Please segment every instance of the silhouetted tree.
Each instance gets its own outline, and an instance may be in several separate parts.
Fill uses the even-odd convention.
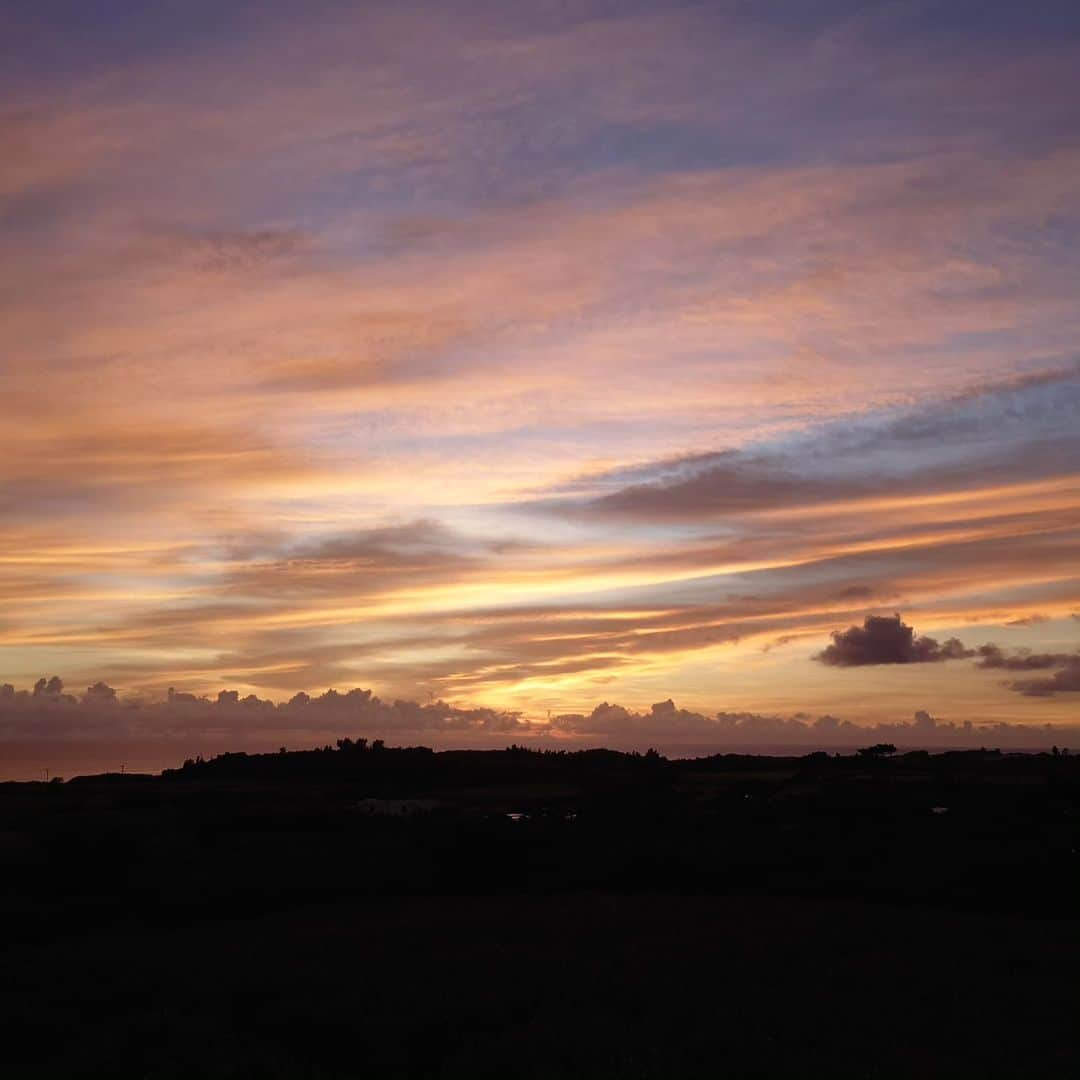
[[[897,747],[890,743],[879,743],[868,747],[862,748],[857,751],[858,755],[863,757],[878,758],[888,756],[896,753]]]

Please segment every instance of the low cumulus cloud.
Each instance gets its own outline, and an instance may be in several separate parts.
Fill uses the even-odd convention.
[[[214,698],[171,689],[162,701],[122,700],[115,689],[99,681],[79,695],[66,692],[61,678],[40,678],[32,690],[18,690],[10,684],[0,685],[0,739],[98,736],[142,738],[179,736],[197,733],[232,733],[243,736],[284,731],[382,735],[436,733],[516,735],[528,731],[528,725],[517,712],[487,708],[461,708],[439,700],[424,704],[406,700],[384,701],[367,689],[329,690],[316,696],[301,692],[280,703],[231,690],[221,690]]]
[[[970,649],[957,638],[949,638],[942,644],[930,637],[917,635],[912,627],[904,623],[898,613],[892,616],[866,616],[862,625],[832,632],[832,643],[813,658],[819,662],[830,666],[845,667],[892,664],[928,663],[977,657],[976,668],[1017,672],[1054,671],[1050,677],[1018,680],[1005,684],[1012,690],[1029,697],[1043,697],[1080,690],[1080,653],[1036,652],[1023,648],[1007,651],[992,642]]]
[[[1012,689],[1027,696],[1036,697],[1050,696],[1060,692],[1080,692],[1080,653],[1068,658],[1060,669],[1051,676],[1040,678],[1018,680],[1010,684]]]
[[[725,749],[846,748],[863,745],[868,741],[888,741],[900,746],[938,748],[991,745],[1031,748],[1080,738],[1080,727],[944,721],[925,710],[917,711],[910,722],[885,722],[863,726],[828,714],[812,717],[800,712],[788,717],[747,712],[721,712],[706,714],[679,708],[669,699],[641,712],[605,702],[588,712],[552,716],[546,733],[606,742],[616,746],[643,746],[646,742],[693,747],[694,753]]]
[[[629,750],[654,746],[671,755],[695,756],[721,752],[806,752],[818,749],[848,750],[876,742],[890,742],[902,748],[954,748],[994,746],[1030,749],[1059,744],[1080,746],[1080,727],[943,721],[920,709],[910,721],[861,725],[827,714],[814,717],[803,712],[787,716],[725,711],[705,713],[678,707],[670,698],[641,711],[605,701],[588,712],[560,714],[534,722],[513,711],[481,707],[458,707],[439,700],[424,704],[409,700],[384,701],[367,689],[331,690],[316,696],[301,692],[279,703],[226,689],[211,697],[171,689],[164,701],[126,700],[101,681],[79,694],[68,693],[56,676],[40,679],[31,690],[0,685],[0,741],[7,749],[9,771],[25,758],[52,762],[62,753],[69,761],[94,761],[93,747],[110,747],[111,759],[150,758],[163,768],[192,753],[272,749],[284,741],[293,747],[311,747],[337,738],[360,736],[446,748],[456,746],[504,746],[512,742],[571,748],[600,745]],[[1050,691],[1033,682],[1021,691],[1033,695],[1080,688],[1080,661],[1054,674]]]
[[[815,656],[816,660],[829,666],[848,667],[874,665],[922,663],[968,658],[975,655],[975,651],[968,649],[957,638],[951,638],[941,644],[934,638],[916,635],[914,629],[903,622],[900,614],[890,616],[867,615],[862,626],[852,626],[846,630],[833,632],[831,644]]]
[[[980,647],[975,651],[980,658],[976,666],[985,669],[998,669],[1014,671],[1030,671],[1050,669],[1066,666],[1080,660],[1080,655],[1069,653],[1035,653],[1025,649],[1018,649],[1009,654],[996,645],[988,644]]]

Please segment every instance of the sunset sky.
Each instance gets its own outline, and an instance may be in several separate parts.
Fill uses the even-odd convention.
[[[101,680],[124,702],[231,689],[274,701],[365,686],[382,698],[519,712],[532,729],[607,702],[640,712],[641,739],[664,740],[664,700],[703,714],[830,715],[861,724],[907,720],[919,709],[953,722],[1080,723],[1080,5],[1071,2],[565,3],[13,3],[0,9],[0,680],[20,691],[56,674],[76,697]],[[918,633],[911,655],[824,655],[832,634],[896,612]],[[25,739],[27,703],[0,699],[0,735]],[[67,736],[41,713],[35,738]]]

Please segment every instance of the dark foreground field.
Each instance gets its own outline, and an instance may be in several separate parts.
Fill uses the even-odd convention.
[[[0,986],[0,1069],[15,1077],[294,1077],[1080,1076],[1076,1023],[1080,969],[1080,760],[1066,757],[952,754],[881,759],[720,757],[691,763],[613,754],[439,754],[350,749],[218,760],[156,778],[120,777],[0,787],[3,944]]]

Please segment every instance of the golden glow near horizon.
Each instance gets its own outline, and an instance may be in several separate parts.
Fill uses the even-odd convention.
[[[259,22],[171,37],[146,26],[125,45],[87,15],[87,48],[75,55],[70,29],[46,13],[13,17],[8,29],[40,62],[14,63],[0,78],[0,224],[7,256],[0,268],[0,680],[23,686],[57,672],[75,689],[103,679],[130,696],[236,688],[280,701],[296,692],[369,685],[383,696],[515,708],[534,718],[609,701],[640,709],[668,697],[696,709],[831,712],[862,722],[906,718],[911,706],[1032,725],[1077,719],[1077,692],[1027,696],[970,661],[833,669],[812,662],[833,631],[896,610],[921,633],[1058,655],[1080,648],[1080,133],[1074,123],[1080,53],[1066,41],[1018,40],[1002,66],[1006,36],[962,41],[918,17],[886,35],[877,15],[820,20],[666,5],[553,12],[408,3],[314,10],[302,27],[269,5]]]

